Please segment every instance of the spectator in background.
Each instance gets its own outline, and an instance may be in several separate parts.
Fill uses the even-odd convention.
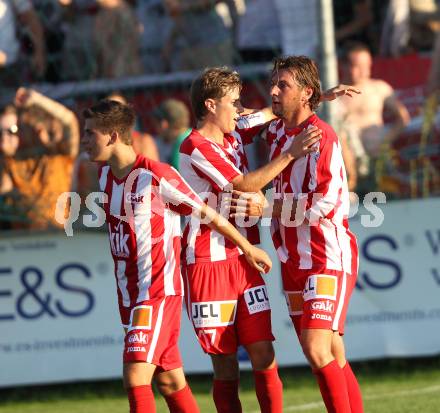
[[[240,15],[238,20],[237,39],[236,43],[244,62],[270,61],[280,52],[281,44],[281,32],[278,15],[278,11],[274,1],[260,0],[247,0],[245,3],[245,11]]]
[[[411,48],[417,51],[423,51],[428,52],[433,49],[435,40],[436,33],[440,32],[440,9],[437,0],[409,0],[410,6],[410,38],[409,42]]]
[[[28,0],[0,0],[0,84],[14,88],[18,86],[23,80],[22,77],[29,64],[20,53],[20,39],[17,33],[25,34],[31,43],[32,56],[31,61],[32,77],[40,78],[44,75],[46,67],[46,57],[43,31],[41,23],[30,1]]]
[[[362,42],[371,46],[373,42],[372,29],[372,25],[374,18],[371,0],[339,0],[333,2],[335,26],[335,38],[340,47],[348,41],[357,41]]]
[[[435,0],[391,0],[388,5],[387,12],[381,35],[381,46],[380,51],[381,55],[398,57],[402,54],[407,53],[425,51],[430,51],[433,47],[435,37],[436,33],[440,31],[440,12],[438,4]]]
[[[165,71],[165,66],[161,56],[162,51],[170,34],[173,22],[169,15],[167,14],[162,0],[139,0],[136,5],[136,15],[141,25],[140,42],[140,50],[141,60],[143,68],[143,72],[147,74],[160,73]]]
[[[140,26],[133,9],[125,0],[97,0],[99,7],[95,20],[94,35],[94,41],[96,49],[97,63],[97,76],[101,78],[114,78],[138,75],[142,72],[140,60],[139,49]]]
[[[179,170],[179,154],[180,146],[183,141],[191,132],[190,121],[190,112],[186,105],[181,101],[174,99],[167,99],[160,104],[153,112],[153,117],[155,118],[159,136],[163,141],[171,150],[169,156],[164,160],[168,163],[172,165],[175,169]]]
[[[172,70],[195,70],[209,66],[232,65],[234,54],[232,32],[227,27],[215,8],[217,1],[203,0],[164,0],[167,12],[173,20],[173,26],[164,48],[162,55],[168,67]],[[232,8],[236,5],[230,0],[223,1]],[[232,10],[229,15],[236,16],[236,11]]]
[[[362,93],[356,100],[350,100],[346,97],[342,97],[340,101],[342,122],[347,123],[352,131],[351,136],[358,134],[363,147],[370,158],[374,159],[382,155],[384,150],[403,130],[409,122],[410,118],[408,111],[395,95],[392,87],[383,80],[371,78],[372,57],[370,51],[365,45],[358,43],[353,43],[348,46],[344,57],[342,70],[344,82],[360,89]],[[389,127],[384,127],[384,109],[391,116],[392,122]],[[355,153],[359,154],[359,149],[355,149]]]
[[[8,198],[9,204],[18,215],[21,221],[12,223],[12,228],[41,229],[60,226],[55,219],[55,209],[58,196],[62,193],[70,190],[71,185],[73,164],[78,151],[79,135],[79,125],[74,113],[59,103],[52,100],[31,89],[19,88],[16,94],[15,103],[16,112],[11,106],[1,117],[1,125],[8,128],[9,143],[2,142],[1,151],[2,165],[0,194]]]
[[[85,80],[94,79],[97,74],[97,63],[96,52],[94,42],[94,36],[95,16],[98,10],[97,0],[59,0],[64,7],[64,17],[65,35],[62,56],[62,61],[61,80],[67,81]]]
[[[387,56],[397,57],[408,51],[408,44],[410,36],[409,29],[409,19],[410,9],[408,0],[390,0],[388,5],[385,19],[382,30],[380,42],[380,55]]]
[[[63,29],[64,25],[63,7],[59,0],[33,0],[33,4],[41,22],[43,28],[47,57],[47,64],[44,79],[50,82],[55,82],[59,81],[61,77],[62,59],[62,52],[64,37]]]

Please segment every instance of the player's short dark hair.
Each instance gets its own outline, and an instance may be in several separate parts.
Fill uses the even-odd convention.
[[[93,119],[96,124],[96,128],[101,132],[106,134],[115,131],[120,135],[122,141],[126,144],[131,144],[131,132],[135,124],[136,116],[134,109],[129,104],[125,104],[112,100],[104,99],[91,107],[84,110],[83,115],[84,119]]]
[[[352,53],[359,52],[366,52],[371,54],[371,51],[367,45],[361,42],[357,41],[349,41],[344,44],[344,46],[342,56],[342,61],[344,62],[348,62],[349,57]]]
[[[301,88],[310,87],[313,92],[308,102],[312,111],[313,111],[318,107],[321,97],[321,89],[318,69],[316,64],[313,60],[306,56],[288,56],[286,57],[280,57],[275,59],[273,63],[272,76],[277,72],[281,70],[287,70],[291,72],[295,81]]]
[[[226,95],[230,91],[237,88],[241,91],[242,84],[238,72],[234,71],[227,67],[214,67],[205,69],[202,74],[197,77],[193,82],[191,88],[191,104],[194,115],[197,120],[202,120],[208,112],[204,102],[208,99],[220,99]]]

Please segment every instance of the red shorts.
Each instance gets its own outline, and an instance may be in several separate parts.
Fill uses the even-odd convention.
[[[302,329],[325,329],[337,331],[342,335],[344,331],[345,320],[350,297],[355,286],[357,274],[351,275],[340,271],[330,270],[322,271],[318,273],[310,270],[298,270],[290,260],[286,263],[281,263],[281,269],[284,291],[289,313],[298,336]]]
[[[129,322],[123,327],[126,327],[125,343],[123,355],[123,359],[124,363],[131,362],[147,362],[156,365],[162,370],[166,371],[181,367],[182,365],[178,343],[180,328],[182,305],[182,296],[165,296],[138,303],[129,309],[130,313]]]
[[[271,328],[271,312],[265,283],[259,272],[250,266],[244,256],[217,262],[191,264],[185,267],[183,272],[185,279],[187,311],[193,324],[198,339],[204,351],[211,354],[231,354],[236,352],[239,345],[245,345],[261,341],[274,341]]]

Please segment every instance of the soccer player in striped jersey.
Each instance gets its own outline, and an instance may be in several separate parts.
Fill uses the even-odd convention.
[[[254,371],[256,393],[262,413],[282,412],[282,386],[278,373],[272,342],[270,306],[264,281],[259,273],[249,266],[241,255],[241,251],[220,234],[205,225],[190,221],[184,232],[184,274],[187,284],[187,309],[203,350],[211,356],[214,370],[213,397],[218,413],[237,413],[242,411],[238,393],[239,373],[237,357],[237,347],[242,344],[247,351]],[[219,205],[224,192],[232,189],[257,192],[269,182],[293,160],[311,151],[311,146],[321,137],[318,128],[306,130],[290,149],[257,171],[249,172],[243,145],[250,142],[261,129],[266,119],[264,113],[255,114],[243,119],[239,119],[243,109],[240,103],[241,82],[238,73],[225,68],[209,68],[194,80],[191,91],[192,107],[198,122],[197,127],[181,145],[180,169],[185,179],[203,199],[215,206]],[[259,243],[258,229],[255,224],[239,229],[251,243]]]
[[[270,123],[266,137],[270,148],[270,160],[289,150],[304,130],[317,126],[322,132],[322,138],[315,146],[316,150],[292,162],[274,179],[274,187],[279,199],[275,204],[272,213],[272,234],[274,245],[281,263],[283,285],[289,312],[304,353],[316,376],[328,412],[347,413],[361,413],[363,409],[360,388],[346,358],[343,340],[344,324],[349,300],[355,284],[358,270],[358,251],[356,239],[348,226],[349,198],[346,175],[339,141],[333,129],[314,113],[321,96],[318,70],[314,62],[304,55],[276,59],[272,72],[271,96],[273,113],[280,118]]]
[[[99,185],[104,194],[104,208],[108,227],[111,252],[114,261],[118,300],[121,320],[126,333],[123,360],[124,385],[127,389],[131,413],[155,412],[155,403],[151,385],[153,374],[159,390],[167,402],[170,412],[193,413],[199,410],[184,375],[178,345],[183,290],[180,269],[180,215],[194,215],[198,221],[203,218],[209,225],[243,250],[247,261],[253,270],[264,272],[270,269],[271,263],[266,253],[250,244],[229,222],[203,203],[177,172],[170,166],[135,154],[131,144],[131,133],[135,120],[135,114],[130,106],[114,101],[104,100],[84,111],[85,124],[82,145],[92,161],[102,162],[99,172]]]

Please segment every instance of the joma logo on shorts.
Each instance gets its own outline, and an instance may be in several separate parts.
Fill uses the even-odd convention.
[[[141,347],[137,346],[135,347],[128,347],[127,349],[127,353],[134,352],[146,352],[146,351],[145,347]]]
[[[131,343],[147,344],[148,342],[148,335],[142,332],[138,332],[140,333],[135,333],[130,335],[128,338],[128,343],[133,344]]]
[[[314,310],[317,310],[326,312],[333,313],[334,309],[334,303],[328,300],[324,301],[316,301],[311,304],[311,308]]]
[[[332,317],[329,315],[321,314],[317,313],[319,314],[311,314],[311,319],[318,319],[332,322]]]

